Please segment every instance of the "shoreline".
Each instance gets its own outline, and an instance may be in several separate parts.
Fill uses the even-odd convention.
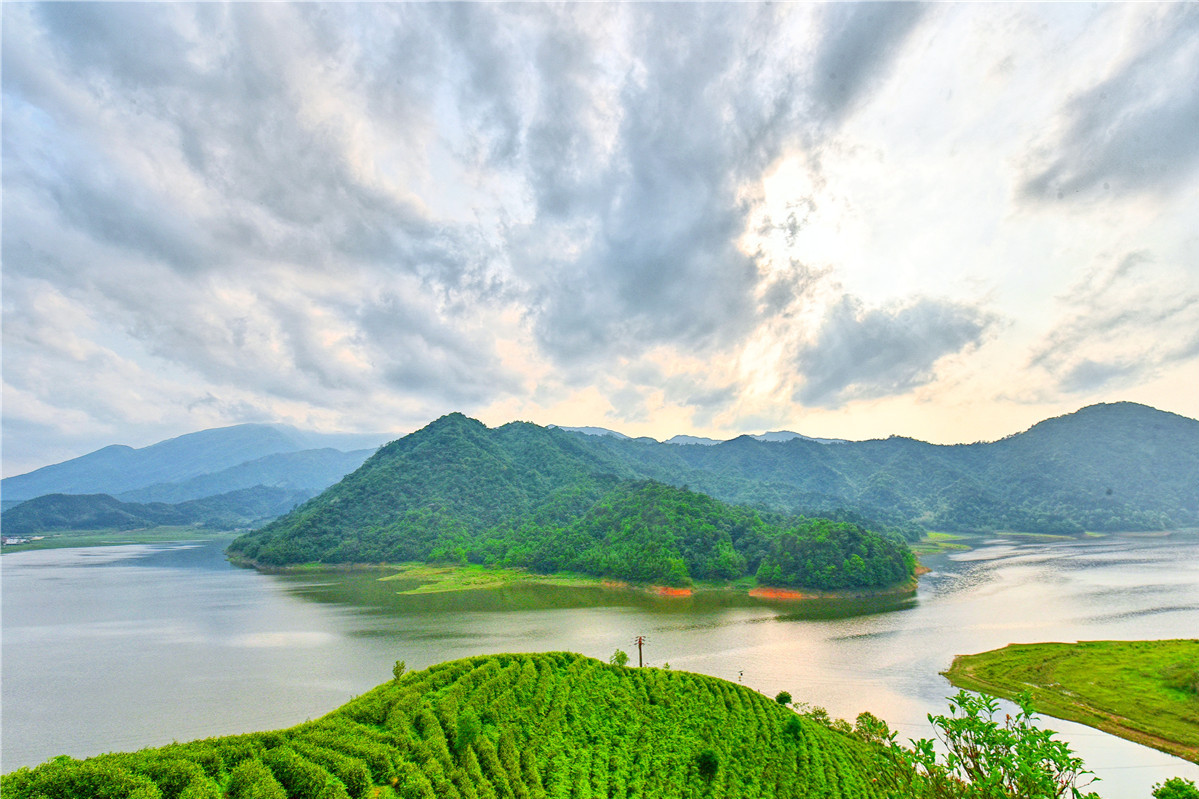
[[[666,599],[689,599],[700,593],[728,592],[765,600],[801,603],[805,602],[847,600],[897,596],[914,593],[918,585],[918,575],[929,572],[925,567],[917,567],[917,576],[898,584],[877,589],[849,589],[828,591],[807,588],[795,589],[752,585],[744,579],[724,584],[702,582],[684,587],[635,582],[575,573],[558,573],[544,574],[517,567],[495,567],[476,564],[430,564],[419,562],[372,564],[298,564],[278,567],[261,565],[247,559],[229,556],[230,562],[239,567],[252,568],[264,574],[349,573],[387,572],[379,581],[413,582],[418,584],[396,593],[407,595],[487,590],[519,583],[538,583],[571,587],[642,592]]]

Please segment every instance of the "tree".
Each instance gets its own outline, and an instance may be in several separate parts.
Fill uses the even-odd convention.
[[[628,664],[629,657],[627,653],[620,649],[616,649],[609,659],[610,664],[618,666],[624,666]]]
[[[400,681],[406,670],[406,664],[404,660],[397,660],[393,668],[393,675],[394,681],[398,683]]]
[[[781,691],[776,695],[775,700],[778,704],[785,706],[791,703],[792,697],[790,693],[786,691]]]
[[[1074,755],[1067,744],[1053,738],[1054,732],[1037,728],[1029,696],[1026,692],[1016,699],[1020,709],[1016,716],[1007,715],[1002,725],[994,719],[999,710],[998,701],[991,697],[961,691],[949,700],[950,716],[928,716],[947,754],[940,760],[931,739],[912,740],[913,750],[894,744],[892,749],[910,782],[898,796],[932,799],[1098,799],[1097,794],[1081,792],[1091,782],[1080,758]]]
[[[477,713],[472,710],[467,710],[458,718],[458,730],[454,745],[455,751],[460,754],[470,745],[476,741],[483,728],[481,720]]]
[[[1199,791],[1194,782],[1180,777],[1176,777],[1167,780],[1161,784],[1155,785],[1152,792],[1153,799],[1199,799]]]

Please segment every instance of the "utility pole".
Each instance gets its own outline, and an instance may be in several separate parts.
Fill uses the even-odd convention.
[[[643,666],[642,649],[643,645],[647,643],[647,639],[644,635],[639,635],[634,638],[633,642],[638,646],[638,653],[639,667]]]

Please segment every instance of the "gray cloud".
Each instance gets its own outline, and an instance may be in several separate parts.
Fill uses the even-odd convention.
[[[977,346],[996,319],[977,307],[925,298],[903,307],[867,309],[856,299],[846,296],[826,314],[814,341],[799,348],[795,360],[802,380],[793,397],[807,406],[838,407],[851,399],[868,399],[900,394],[934,380],[936,363],[942,358]]]
[[[1115,361],[1106,361],[1102,362],[1084,358],[1072,364],[1060,375],[1059,386],[1062,390],[1072,393],[1084,393],[1098,390],[1117,380],[1126,380],[1137,375],[1141,370],[1137,364]]]
[[[1133,385],[1167,366],[1191,360],[1199,355],[1199,295],[1187,290],[1183,281],[1163,280],[1151,271],[1156,263],[1148,252],[1140,250],[1124,254],[1107,267],[1092,269],[1061,299],[1067,311],[1031,355],[1027,366],[1047,371],[1059,389],[1071,393],[1086,393],[1113,386]]]
[[[601,357],[612,351],[630,355],[662,341],[700,349],[731,342],[754,322],[751,295],[758,279],[754,262],[736,249],[735,239],[744,229],[746,211],[737,194],[744,181],[770,164],[794,132],[797,110],[789,96],[790,76],[744,55],[767,43],[771,26],[768,9],[753,7],[749,14],[725,6],[671,7],[628,7],[638,34],[628,49],[638,55],[620,89],[618,118],[575,128],[613,135],[610,158],[582,160],[597,142],[571,139],[566,131],[543,125],[537,129],[534,175],[566,174],[567,181],[551,179],[539,194],[541,207],[551,209],[539,218],[553,225],[571,224],[589,233],[575,257],[542,259],[541,287],[533,311],[538,338],[545,349],[561,359]],[[574,88],[549,91],[554,114],[566,98],[565,117],[579,119],[591,99]]]
[[[1082,193],[1164,191],[1184,184],[1199,165],[1199,12],[1195,4],[1166,5],[1140,50],[1120,71],[1079,94],[1061,112],[1062,132],[1046,162],[1030,170],[1022,185],[1022,196],[1037,200],[1066,198]]]
[[[902,45],[925,13],[925,6],[919,3],[897,2],[848,2],[827,4],[825,12],[825,28],[813,69],[811,97],[820,117],[835,122],[850,113],[887,71]]]
[[[563,364],[631,355],[663,342],[702,350],[734,343],[777,305],[756,302],[758,267],[735,243],[747,224],[745,186],[808,132],[812,104],[804,101],[800,63],[779,31],[787,9],[768,6],[648,6],[544,8],[456,4],[409,6],[165,5],[63,4],[30,5],[5,16],[5,109],[38,118],[5,135],[5,193],[36,200],[18,214],[5,213],[5,263],[12,273],[57,270],[62,288],[77,297],[100,297],[155,354],[213,375],[231,361],[249,323],[211,303],[210,282],[231,282],[258,296],[284,342],[288,363],[326,388],[355,383],[323,366],[320,343],[305,340],[300,313],[273,298],[280,265],[312,284],[298,308],[329,308],[317,294],[321,279],[372,285],[398,274],[420,279],[422,300],[450,313],[409,332],[450,360],[476,348],[444,349],[434,341],[477,304],[522,306],[542,349]],[[861,95],[919,14],[905,5],[828,15],[832,42],[820,57],[847,75],[844,103]],[[144,277],[164,268],[192,285],[126,290],[99,263],[51,234],[55,227],[128,254]],[[466,183],[437,185],[447,166],[458,179],[505,179],[526,189],[527,207]],[[450,222],[432,210],[440,192],[477,212]],[[476,374],[481,364],[465,359],[460,370],[438,356],[443,374]],[[366,342],[382,330],[339,310]],[[823,113],[840,113],[827,88],[817,88]],[[511,385],[490,372],[494,387]]]

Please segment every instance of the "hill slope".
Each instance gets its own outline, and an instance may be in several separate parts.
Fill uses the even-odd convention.
[[[382,785],[386,795],[432,799],[587,797],[830,797],[852,799],[884,796],[890,767],[883,750],[805,718],[742,686],[698,674],[617,667],[567,652],[532,655],[497,655],[450,662],[388,682],[318,720],[283,731],[210,739],[127,754],[104,755],[82,761],[58,760],[7,775],[0,786],[6,799],[66,796],[115,796],[205,798],[291,797],[295,799],[367,799]]]
[[[705,495],[651,481],[622,480],[607,471],[621,466],[592,456],[570,434],[526,424],[507,425],[494,431],[459,415],[451,415],[380,451],[357,472],[296,511],[232,542],[230,554],[258,565],[275,566],[304,562],[363,563],[412,561],[467,562],[527,567],[546,572],[571,571],[610,578],[685,587],[694,579],[732,580],[756,574],[762,584],[823,589],[878,589],[904,583],[914,575],[915,562],[906,545],[851,524],[801,519],[764,519],[753,509],[728,505]]]

